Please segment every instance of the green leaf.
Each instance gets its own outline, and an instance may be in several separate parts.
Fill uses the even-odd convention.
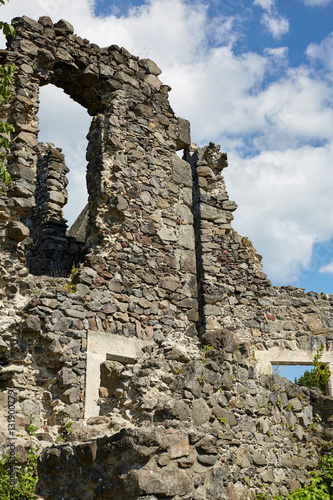
[[[14,27],[12,25],[5,22],[0,22],[0,28],[6,36],[10,34],[11,36],[15,36],[16,35],[16,31]]]

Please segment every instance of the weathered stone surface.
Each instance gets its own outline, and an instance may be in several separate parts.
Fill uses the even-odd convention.
[[[236,425],[236,421],[235,417],[232,412],[228,411],[224,409],[219,406],[215,406],[212,411],[213,414],[219,419],[226,419],[226,425],[234,426]]]
[[[206,402],[202,399],[197,399],[199,400],[195,400],[192,409],[192,418],[195,425],[201,425],[209,421],[211,415],[211,411]]]
[[[73,34],[74,32],[74,28],[70,23],[63,19],[60,20],[54,24],[54,28],[63,31],[68,34]]]
[[[77,377],[73,371],[73,370],[64,367],[59,371],[57,375],[60,383],[63,386],[67,386],[77,382],[78,381]]]
[[[27,238],[29,235],[29,229],[23,224],[19,222],[13,221],[15,222],[9,222],[8,227],[8,237],[18,242],[20,242]]]
[[[147,73],[158,76],[158,74],[159,76],[162,72],[154,62],[149,59],[142,59],[140,60],[139,61],[139,66],[144,69]]]
[[[35,333],[39,333],[41,326],[40,318],[37,316],[30,315],[22,321],[22,331],[24,332]]]
[[[125,483],[129,492],[135,495],[151,495],[149,494],[161,495],[167,497],[171,497],[177,495],[185,495],[191,492],[191,483],[186,473],[180,470],[178,471],[151,471],[142,469],[140,470],[132,470],[128,475]]]
[[[177,148],[178,149],[184,149],[189,146],[190,146],[191,142],[190,122],[188,120],[181,118],[177,118],[178,126]]]
[[[172,161],[172,177],[175,183],[190,187],[192,186],[192,178],[191,169],[189,164],[183,160],[182,160],[177,156],[175,156]]]

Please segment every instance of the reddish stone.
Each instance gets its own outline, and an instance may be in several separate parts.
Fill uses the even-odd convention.
[[[105,279],[103,277],[99,276],[98,276],[94,279],[94,283],[96,287],[100,287],[104,285],[105,283]]]
[[[132,211],[138,215],[142,214],[141,213],[141,210],[139,206],[135,205],[130,205],[129,207],[131,211]]]
[[[268,313],[266,315],[267,319],[271,321],[275,321],[275,316],[272,315]]]
[[[95,331],[99,330],[98,329],[94,318],[89,318],[88,321],[89,325],[89,329]]]
[[[107,314],[112,314],[116,312],[117,311],[117,307],[111,303],[107,303],[101,310],[101,312]]]
[[[145,236],[145,237],[142,238],[141,241],[142,244],[147,246],[151,246],[152,245],[152,241],[151,238]]]

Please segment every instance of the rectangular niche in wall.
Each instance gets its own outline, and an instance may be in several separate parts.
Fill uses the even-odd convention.
[[[99,407],[97,403],[99,397],[100,377],[100,365],[107,360],[111,360],[118,361],[122,363],[135,363],[142,353],[142,348],[152,342],[145,341],[135,338],[129,338],[122,336],[92,331],[88,333],[87,346],[86,384],[85,407],[85,413],[84,418],[94,417],[99,415]]]

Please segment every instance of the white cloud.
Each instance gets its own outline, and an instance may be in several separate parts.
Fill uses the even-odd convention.
[[[289,31],[289,21],[285,18],[275,13],[265,13],[262,17],[261,21],[263,25],[273,37],[279,39]]]
[[[270,11],[275,5],[275,0],[254,0],[252,5],[256,5],[261,7],[265,10]]]
[[[243,159],[235,154],[229,155],[230,166],[225,173],[226,180],[231,199],[242,200],[235,214],[234,226],[240,233],[249,237],[259,252],[264,255],[264,269],[275,283],[292,282],[296,280],[300,270],[308,268],[311,260],[313,245],[320,241],[327,241],[333,233],[333,215],[331,194],[333,187],[333,171],[327,167],[333,160],[333,149],[331,144],[329,147],[315,148],[305,146],[301,148],[263,152],[250,159]]]
[[[333,274],[333,262],[330,262],[330,263],[326,265],[319,268],[318,272],[323,274],[327,273],[328,274]]]
[[[306,54],[314,63],[319,61],[323,64],[325,69],[333,73],[333,31],[329,36],[324,39],[319,45],[314,43],[309,45],[306,50]]]
[[[275,0],[254,0],[253,4],[260,7],[266,11],[261,18],[261,23],[266,29],[274,38],[279,39],[288,32],[290,27],[289,22],[285,17],[279,15],[276,6]]]
[[[279,47],[275,48],[265,48],[264,51],[264,55],[270,56],[276,60],[284,61],[287,58],[288,54],[288,47]]]
[[[302,0],[306,6],[314,7],[319,6],[325,6],[329,4],[332,0]]]

